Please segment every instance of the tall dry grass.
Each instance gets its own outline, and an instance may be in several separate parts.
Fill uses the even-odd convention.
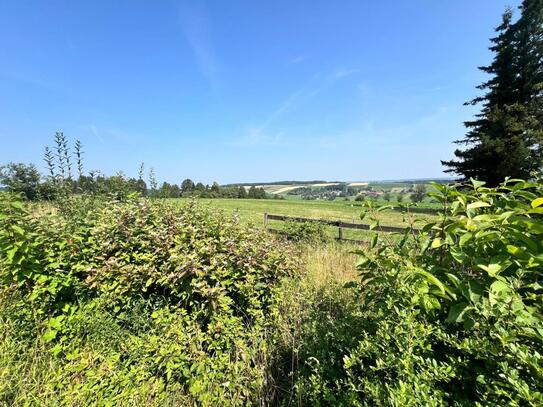
[[[304,271],[304,278],[317,287],[321,287],[333,283],[344,283],[351,281],[357,277],[355,265],[356,263],[356,256],[353,252],[361,247],[347,243],[331,242],[333,243],[315,245],[309,244],[300,245],[301,258]]]

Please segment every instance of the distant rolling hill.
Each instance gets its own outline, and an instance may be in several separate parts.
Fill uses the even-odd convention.
[[[249,189],[251,186],[264,188],[267,193],[274,194],[284,194],[294,189],[301,187],[307,187],[316,188],[344,184],[351,187],[361,187],[375,185],[387,185],[387,189],[394,186],[394,184],[416,184],[434,182],[444,183],[449,182],[454,182],[454,179],[450,178],[428,178],[426,179],[414,179],[392,180],[357,181],[330,181],[322,180],[300,181],[293,180],[287,181],[268,182],[238,183],[225,184],[224,187],[241,186]]]

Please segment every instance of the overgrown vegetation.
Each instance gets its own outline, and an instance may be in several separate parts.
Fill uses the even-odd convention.
[[[293,314],[283,312],[291,329],[288,339],[283,341],[284,353],[296,356],[296,367],[288,372],[293,380],[291,397],[300,404],[313,405],[539,405],[543,402],[543,284],[543,184],[507,181],[498,189],[490,189],[475,181],[470,187],[437,186],[433,197],[443,204],[443,212],[440,221],[427,224],[420,235],[412,235],[408,230],[404,239],[394,244],[374,238],[370,250],[359,251],[360,280],[341,289],[331,283],[318,292],[308,292]]]
[[[203,210],[192,202],[177,210],[160,203],[136,199],[120,204],[72,197],[47,211],[29,211],[20,200],[2,196],[0,224],[0,275],[2,282],[0,309],[1,336],[0,401],[9,405],[31,403],[56,405],[102,403],[160,404],[164,403],[241,404],[267,400],[269,386],[267,341],[270,319],[266,317],[274,301],[279,279],[296,272],[290,250],[257,231],[240,226],[237,220]]]
[[[331,240],[327,233],[325,225],[319,222],[299,221],[291,221],[293,220],[285,222],[283,229],[289,239],[298,242],[321,243],[325,243]]]
[[[336,244],[316,245],[314,239],[293,246],[242,225],[238,219],[211,212],[190,201],[178,209],[163,202],[129,198],[124,204],[76,197],[43,207],[31,207],[8,195],[3,195],[0,221],[1,269],[0,399],[7,404],[103,404],[304,405],[540,405],[543,401],[543,258],[543,182],[508,181],[495,190],[478,183],[459,186],[435,185],[434,198],[442,203],[441,217],[414,235],[408,227],[403,239],[374,236],[369,247],[358,252],[358,278],[349,249]],[[379,207],[368,201],[365,215],[377,229]]]

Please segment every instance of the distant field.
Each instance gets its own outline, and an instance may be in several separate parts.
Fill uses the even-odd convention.
[[[415,180],[411,181],[377,182],[367,182],[357,181],[344,183],[345,186],[358,190],[381,195],[388,192],[394,202],[399,195],[409,196],[413,191],[414,186],[420,183],[425,184],[429,193],[433,189],[430,185],[431,180],[424,180],[420,181]],[[268,194],[281,196],[290,200],[302,199],[301,195],[292,193],[292,191],[301,188],[310,189],[314,191],[320,190],[324,188],[343,184],[339,182],[311,181],[302,183],[291,181],[286,181],[277,183],[249,184],[242,185],[248,190],[252,185],[264,189]],[[353,201],[356,194],[351,194],[349,198]],[[428,197],[424,202],[429,202]],[[439,183],[444,181],[437,180]]]
[[[310,186],[315,187],[322,187],[335,185],[339,185],[341,183],[320,183],[316,184],[313,184]]]
[[[339,183],[334,183],[319,183],[298,185],[298,184],[294,185],[280,184],[268,184],[258,185],[255,187],[262,187],[267,193],[274,194],[285,194],[290,191],[301,187],[305,187],[316,188],[334,185],[339,185]],[[245,186],[246,190],[250,188],[250,186]]]
[[[282,186],[282,187],[274,191],[270,191],[270,193],[275,194],[282,194],[295,189],[300,188],[297,186]]]
[[[362,209],[357,203],[342,201],[317,201],[295,200],[285,200],[231,199],[198,199],[201,204],[230,213],[238,213],[242,220],[257,226],[263,226],[264,213],[301,217],[343,221],[357,223],[369,223],[360,219]],[[400,211],[387,210],[379,213],[379,218],[382,225],[403,227],[408,225]],[[416,213],[412,215],[421,225],[434,219],[436,215]],[[367,232],[354,230],[349,230],[344,232],[347,238],[363,238],[367,236]],[[271,222],[270,227],[281,228],[281,222]],[[330,228],[330,234],[337,234],[337,228]],[[189,199],[176,199],[172,202],[185,202]]]

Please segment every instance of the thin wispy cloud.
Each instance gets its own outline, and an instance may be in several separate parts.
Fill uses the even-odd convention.
[[[97,138],[100,143],[104,143],[104,140],[102,136],[98,131],[97,127],[94,125],[90,125],[89,127],[92,134]]]
[[[103,126],[99,126],[95,124],[88,124],[90,125],[85,125],[81,128],[85,129],[93,136],[102,144],[109,142],[121,142],[127,145],[135,145],[143,139],[146,138],[141,134],[132,130],[128,130],[122,129],[115,127]]]
[[[287,144],[289,142],[285,138],[285,132],[281,131],[272,134],[264,133],[262,129],[257,128],[253,129],[249,129],[246,135],[239,139],[234,142],[234,146],[242,146],[246,147],[255,146],[274,146]]]
[[[426,114],[399,125],[389,125],[385,119],[377,123],[374,119],[365,120],[349,129],[340,132],[329,134],[312,134],[308,136],[314,145],[322,149],[335,149],[342,150],[363,146],[369,151],[385,151],[389,148],[404,148],[408,144],[412,147],[421,147],[433,143],[443,143],[442,139],[435,137],[435,132],[443,132],[452,126],[448,113],[452,110],[447,106],[439,106]],[[461,129],[461,122],[456,123]]]
[[[270,135],[268,129],[287,114],[315,97],[328,87],[332,86],[340,79],[348,76],[358,71],[357,69],[341,69],[324,75],[319,72],[313,74],[307,84],[287,95],[275,109],[257,126],[251,127],[246,135],[234,142],[235,145],[269,145],[286,144],[289,142],[285,136],[285,132],[281,131]]]
[[[209,20],[202,9],[198,9],[194,6],[185,5],[179,7],[178,12],[182,30],[185,38],[194,53],[198,66],[202,74],[207,80],[212,89],[216,89],[218,85],[218,64],[215,51],[211,39],[211,30]]]
[[[236,144],[240,143],[246,145],[251,145],[262,144],[267,145],[274,144],[274,145],[287,143],[283,131],[278,132],[270,136],[267,131],[268,127],[281,118],[285,114],[293,109],[300,104],[302,100],[307,100],[318,93],[313,90],[308,92],[305,88],[301,88],[291,93],[280,103],[276,109],[272,111],[264,121],[258,126],[250,129],[247,135],[243,137]]]
[[[307,58],[307,56],[303,54],[301,54],[297,56],[288,61],[288,64],[291,65],[300,63],[306,60]]]
[[[341,68],[343,69],[338,69],[334,74],[335,77],[338,78],[343,78],[351,75],[359,71],[357,70],[359,69],[345,69]]]
[[[300,99],[304,94],[304,89],[300,89],[287,96],[282,102],[267,118],[259,127],[260,130],[263,130],[277,119],[287,112],[294,106],[295,106]]]

